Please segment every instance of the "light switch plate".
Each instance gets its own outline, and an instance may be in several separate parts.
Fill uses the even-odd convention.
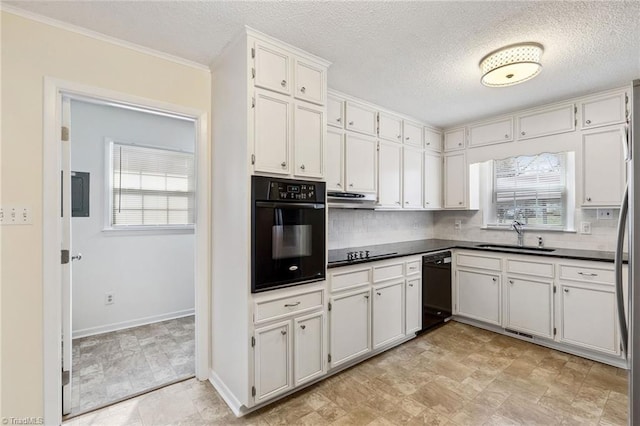
[[[580,233],[583,234],[590,235],[591,233],[591,222],[581,222],[580,225]]]
[[[611,220],[615,219],[615,217],[613,213],[613,209],[597,209],[597,216],[598,220]]]
[[[461,230],[461,220],[455,220],[454,223],[454,230],[458,231]]]

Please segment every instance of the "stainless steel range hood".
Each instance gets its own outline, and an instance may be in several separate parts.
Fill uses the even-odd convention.
[[[342,208],[365,209],[375,209],[376,205],[376,193],[334,192],[330,191],[327,194],[327,202],[329,208]]]

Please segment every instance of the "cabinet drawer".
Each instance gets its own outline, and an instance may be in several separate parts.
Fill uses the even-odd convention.
[[[536,276],[549,278],[553,278],[554,274],[554,265],[549,263],[537,262],[527,260],[513,259],[507,259],[507,272],[509,273]]]
[[[346,129],[375,136],[377,128],[377,111],[374,109],[365,105],[346,101]]]
[[[256,302],[255,311],[255,322],[256,324],[290,315],[290,314],[322,308],[323,304],[323,290],[318,290],[293,296],[289,296],[273,300],[261,301]]]
[[[404,275],[404,262],[381,266],[377,266],[373,268],[373,281],[376,282],[397,278],[402,278]]]
[[[353,270],[346,272],[336,272],[330,274],[330,280],[331,290],[333,291],[351,288],[369,284],[371,283],[372,273],[372,268],[362,268],[364,269]]]
[[[463,266],[468,267],[477,268],[500,271],[502,269],[501,258],[475,255],[464,253],[459,253],[457,256],[457,266]]]
[[[416,274],[421,272],[421,260],[417,260],[413,261],[410,261],[406,263],[406,275],[409,275]]]
[[[615,282],[615,273],[613,269],[605,268],[600,268],[591,266],[567,265],[559,265],[559,278],[566,280],[575,280],[579,281],[613,285]]]

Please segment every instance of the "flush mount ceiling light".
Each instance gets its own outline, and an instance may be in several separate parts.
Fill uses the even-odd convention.
[[[491,53],[484,57],[480,62],[480,68],[482,72],[482,76],[481,81],[483,85],[491,87],[500,87],[514,85],[528,80],[539,74],[542,68],[540,61],[543,51],[543,46],[537,43],[528,42],[506,46]]]

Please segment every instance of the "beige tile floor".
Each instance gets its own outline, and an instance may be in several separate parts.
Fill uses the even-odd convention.
[[[417,338],[240,419],[236,419],[209,383],[191,379],[72,420],[66,426],[95,425],[175,425],[246,424],[269,425],[293,424],[300,425],[392,425],[396,424],[459,425],[626,425],[627,401],[627,375],[626,371],[458,323],[452,322],[434,331]]]

